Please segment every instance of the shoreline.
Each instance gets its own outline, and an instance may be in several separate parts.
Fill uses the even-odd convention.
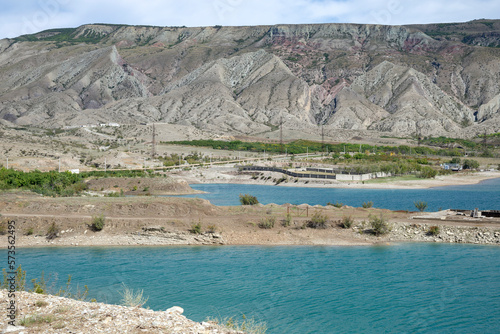
[[[345,181],[314,179],[299,179],[291,183],[294,178],[288,177],[288,181],[277,184],[273,180],[280,179],[284,174],[273,172],[256,172],[253,174],[261,174],[270,180],[252,179],[252,173],[238,173],[234,167],[220,167],[205,170],[183,171],[172,176],[175,178],[185,180],[189,185],[198,184],[233,184],[256,185],[269,185],[285,187],[329,188],[354,189],[427,189],[439,187],[467,185],[474,185],[486,180],[495,179],[500,178],[500,171],[489,171],[465,173],[437,176],[432,179],[394,179],[388,178],[363,181]]]
[[[389,233],[377,236],[373,234],[366,219],[355,219],[352,226],[348,228],[340,228],[338,220],[332,217],[323,229],[305,228],[303,224],[308,218],[294,221],[290,227],[276,226],[270,229],[262,229],[249,222],[237,226],[231,222],[215,232],[203,232],[195,234],[185,225],[166,230],[163,226],[146,224],[144,220],[138,219],[128,232],[120,232],[122,224],[116,224],[114,218],[108,218],[109,224],[114,228],[106,228],[99,232],[93,232],[87,229],[78,231],[76,221],[71,223],[69,228],[60,232],[56,238],[49,240],[44,235],[20,235],[16,237],[16,248],[40,248],[87,247],[144,247],[209,246],[216,247],[231,246],[270,247],[281,246],[298,247],[324,246],[340,247],[388,245],[406,243],[449,243],[495,245],[500,246],[500,219],[471,220],[467,217],[460,221],[453,217],[447,219],[442,212],[427,214],[432,215],[442,214],[440,218],[425,216],[420,217],[408,215],[404,218],[402,213],[392,213],[395,217],[388,219]],[[370,214],[388,215],[387,210],[371,209]],[[6,217],[14,218],[18,223],[22,221],[21,215],[6,214]],[[439,232],[433,235],[428,232],[437,225]],[[7,238],[2,238],[0,246],[6,248]],[[214,217],[219,221],[228,219],[224,217]],[[122,225],[130,225],[129,221]],[[324,212],[329,209],[322,208]]]

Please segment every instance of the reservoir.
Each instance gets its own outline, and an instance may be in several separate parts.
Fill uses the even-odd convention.
[[[402,210],[415,211],[414,201],[424,201],[428,203],[427,211],[436,211],[440,209],[461,209],[500,210],[500,178],[482,181],[478,184],[470,185],[438,187],[426,189],[362,189],[328,188],[290,187],[279,186],[232,184],[191,184],[192,189],[208,192],[204,194],[190,195],[184,197],[197,197],[209,200],[212,204],[220,206],[228,206],[239,205],[239,194],[249,194],[257,197],[260,203],[265,204],[273,203],[281,205],[287,203],[294,204],[325,205],[329,203],[340,203],[355,207],[361,207],[364,202],[372,201],[374,207],[395,210]]]
[[[243,315],[268,323],[268,333],[480,333],[500,333],[500,247],[456,244],[393,244],[389,245],[362,247],[324,247],[294,246],[264,247],[260,246],[180,247],[38,248],[17,249],[17,260],[27,272],[28,279],[40,276],[44,270],[46,279],[51,273],[48,285],[63,286],[68,275],[72,275],[73,292],[79,286],[88,285],[91,297],[101,302],[120,303],[119,291],[122,283],[135,290],[142,289],[149,300],[145,306],[155,310],[164,310],[175,305],[185,308],[184,315],[196,321],[202,321],[209,317],[233,317],[241,320]],[[6,259],[6,250],[1,250],[0,255]]]

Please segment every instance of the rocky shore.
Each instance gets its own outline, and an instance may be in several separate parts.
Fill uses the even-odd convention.
[[[29,334],[34,333],[73,333],[77,334],[98,333],[167,333],[190,334],[219,334],[242,333],[224,328],[212,322],[195,322],[182,315],[183,309],[179,307],[173,307],[163,311],[154,311],[147,309],[135,307],[129,307],[92,302],[85,302],[56,296],[17,291],[16,296],[16,306],[18,311],[14,326],[8,324],[8,318],[3,315],[0,319],[0,327],[3,333]],[[9,300],[7,290],[0,290],[1,310],[7,310]]]

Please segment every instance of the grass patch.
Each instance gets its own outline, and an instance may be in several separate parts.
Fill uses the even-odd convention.
[[[261,219],[261,220],[258,225],[260,227],[258,228],[267,229],[271,229],[274,227],[276,219],[275,217],[267,217],[269,218],[265,218]]]
[[[40,307],[44,307],[48,305],[49,304],[45,301],[39,300],[35,302],[35,306]]]
[[[41,324],[50,323],[52,323],[55,319],[55,317],[50,315],[39,315],[35,314],[37,315],[30,315],[26,316],[22,319],[21,319],[19,323],[21,326],[30,327]]]
[[[243,332],[249,334],[265,334],[267,331],[267,326],[265,322],[259,322],[252,318],[247,319],[245,315],[242,315],[242,320],[238,320],[233,317],[228,317],[220,319],[221,318],[207,318],[206,321],[214,323],[226,328],[239,332]]]
[[[363,202],[362,207],[365,208],[371,208],[373,206],[373,202],[371,201],[367,202]]]
[[[121,301],[121,305],[131,307],[141,307],[148,301],[148,297],[143,297],[143,290],[133,291],[135,290],[128,288],[123,282],[122,284],[122,291],[119,292],[122,298]]]

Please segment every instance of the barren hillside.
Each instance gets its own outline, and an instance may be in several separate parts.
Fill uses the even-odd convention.
[[[0,121],[8,126],[31,125],[53,128],[114,122],[122,124],[134,124],[158,122],[185,125],[218,134],[256,135],[274,130],[283,122],[285,128],[315,134],[323,124],[327,135],[343,130],[388,133],[399,136],[420,133],[424,135],[471,136],[479,133],[500,131],[500,48],[499,20],[479,20],[465,23],[446,25],[392,26],[341,24],[289,25],[240,27],[159,27],[94,24],[68,29],[55,29],[11,39],[0,40]]]

